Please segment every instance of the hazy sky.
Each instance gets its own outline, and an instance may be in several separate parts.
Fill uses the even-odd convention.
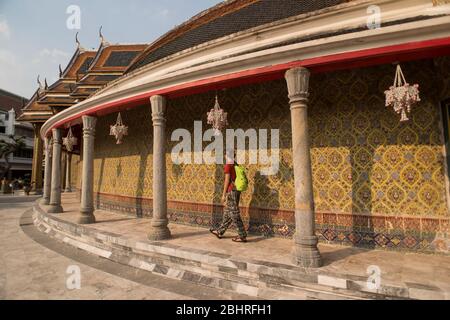
[[[102,25],[104,38],[111,43],[149,43],[177,25],[183,22],[201,11],[222,1],[218,0],[82,0],[0,0],[0,88],[28,98],[33,94],[37,87],[36,78],[39,73],[42,80],[46,77],[49,85],[58,79],[58,63],[64,68],[69,61],[76,47],[75,40],[75,34],[79,30],[79,40],[84,48],[99,48],[98,28]],[[74,26],[74,20],[71,13],[67,13],[67,8],[72,5],[80,7],[80,30],[67,28],[67,20]]]

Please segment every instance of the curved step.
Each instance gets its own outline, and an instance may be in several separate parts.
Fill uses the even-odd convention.
[[[283,264],[247,259],[231,259],[226,255],[214,252],[177,246],[166,242],[138,241],[116,234],[96,229],[94,226],[80,225],[61,219],[54,215],[46,213],[37,202],[34,208],[33,220],[36,227],[49,236],[70,245],[104,258],[170,278],[192,282],[212,287],[225,289],[248,295],[265,299],[365,299],[408,298],[402,288],[385,287],[379,292],[367,292],[360,289],[365,285],[366,278],[344,279],[337,279],[337,282],[344,285],[337,286],[333,285],[333,275],[320,275],[317,270],[306,270],[302,268]]]

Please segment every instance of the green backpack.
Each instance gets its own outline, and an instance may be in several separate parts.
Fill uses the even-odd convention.
[[[234,168],[235,168],[236,175],[235,184],[236,190],[242,192],[246,191],[248,187],[248,180],[245,172],[245,168],[242,166],[235,164]]]

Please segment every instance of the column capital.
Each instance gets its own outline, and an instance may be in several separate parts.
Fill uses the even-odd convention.
[[[43,124],[44,123],[32,123],[34,130],[35,133],[38,137],[40,132],[40,131]]]
[[[152,116],[153,124],[156,125],[160,125],[166,121],[165,117],[166,107],[166,98],[163,96],[159,95],[155,95],[150,98],[152,112]]]
[[[293,68],[286,71],[285,75],[285,79],[287,83],[289,97],[291,105],[292,104],[297,102],[301,103],[297,107],[306,107],[306,103],[309,95],[309,84],[310,72],[307,68],[301,67]]]
[[[95,134],[95,130],[97,119],[97,117],[85,115],[83,117],[82,115],[83,129],[83,134],[87,135],[85,134],[91,135]]]

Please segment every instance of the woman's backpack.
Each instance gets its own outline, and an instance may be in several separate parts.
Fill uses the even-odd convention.
[[[242,166],[235,164],[235,166],[234,166],[236,174],[235,185],[236,190],[242,192],[246,191],[248,187],[248,180],[245,172],[245,168]]]

